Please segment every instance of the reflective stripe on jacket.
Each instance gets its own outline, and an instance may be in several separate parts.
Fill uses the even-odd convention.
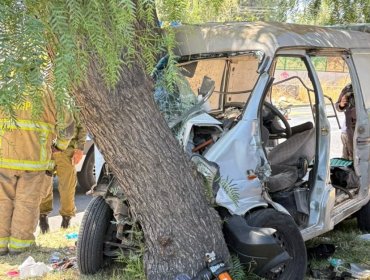
[[[0,168],[18,170],[37,171],[50,170],[54,168],[54,163],[51,159],[51,147],[53,140],[56,140],[57,147],[62,150],[67,148],[70,140],[73,136],[74,126],[73,118],[72,114],[67,111],[63,112],[63,118],[58,118],[58,115],[52,94],[47,91],[42,98],[43,111],[38,118],[32,117],[32,101],[26,97],[26,101],[21,105],[16,107],[16,122],[6,119],[0,112]]]

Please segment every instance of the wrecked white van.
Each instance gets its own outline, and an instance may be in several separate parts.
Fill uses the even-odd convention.
[[[304,241],[331,230],[334,226],[348,217],[355,214],[362,230],[370,230],[369,177],[370,133],[369,121],[370,99],[370,88],[368,84],[370,69],[370,34],[363,32],[288,24],[266,23],[231,23],[176,27],[178,65],[181,75],[176,93],[169,98],[166,92],[156,89],[156,98],[172,129],[186,152],[191,155],[200,172],[213,182],[216,203],[220,214],[226,221],[224,225],[224,235],[229,248],[238,255],[242,263],[249,263],[257,274],[270,279],[303,279],[307,263]],[[105,256],[112,256],[117,248],[128,248],[120,244],[126,228],[110,229],[117,226],[107,221],[94,230],[108,232],[119,232],[108,240],[109,234],[102,237],[96,248],[86,246],[91,229],[85,222],[79,233],[78,250],[78,260],[80,272],[87,274],[96,272],[102,265],[103,257],[95,255],[94,250],[104,252]],[[338,117],[333,105],[342,90],[348,83],[352,84],[353,107],[357,116],[354,126],[353,147],[353,160],[342,159],[338,139],[340,135]],[[113,212],[105,201],[111,205],[119,203],[107,188],[113,177],[105,166],[97,168],[98,188],[97,195],[104,194],[105,200],[99,197],[93,200],[85,215],[99,219],[96,205],[104,204],[113,220]],[[276,107],[282,98],[305,105],[307,111],[288,118]],[[124,206],[113,207],[116,217],[124,218],[127,213]],[[338,172],[352,176],[352,183],[336,177]],[[220,187],[220,181],[227,179],[228,187]]]

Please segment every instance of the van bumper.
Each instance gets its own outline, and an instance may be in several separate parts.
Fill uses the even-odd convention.
[[[233,215],[234,216],[227,217],[223,229],[226,242],[230,250],[238,255],[241,264],[251,268],[257,275],[264,275],[264,274],[280,264],[286,262],[292,258],[285,249],[280,246],[275,236],[276,229],[270,228],[250,227],[243,216]]]

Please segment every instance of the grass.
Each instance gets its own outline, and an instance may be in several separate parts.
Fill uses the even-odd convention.
[[[37,236],[36,241],[37,245],[33,248],[27,252],[20,254],[16,256],[4,256],[0,257],[0,279],[12,279],[5,276],[8,271],[12,269],[16,269],[28,256],[32,256],[36,262],[44,262],[45,264],[49,264],[49,260],[51,256],[54,252],[59,252],[62,257],[74,257],[76,254],[76,249],[75,244],[76,240],[70,240],[66,239],[65,235],[69,233],[75,232],[79,231],[77,227],[74,227],[69,229]],[[40,279],[78,279],[79,277],[76,269],[69,269],[63,272],[59,272],[51,273]]]
[[[357,228],[357,224],[356,219],[348,219],[337,225],[334,230],[323,235],[306,242],[306,247],[314,247],[319,244],[324,243],[329,243],[335,245],[336,249],[332,257],[343,261],[345,267],[349,267],[349,263],[356,263],[370,268],[370,241],[364,241],[357,237],[362,234]],[[316,260],[314,259],[310,261],[310,265],[312,269],[317,269],[321,270],[329,267],[329,260]],[[309,275],[307,279],[312,279]]]
[[[78,232],[78,227],[73,227],[66,230],[61,230],[57,232],[48,233],[44,235],[38,235],[36,239],[36,246],[29,251],[16,256],[4,256],[0,257],[0,280],[15,279],[6,276],[7,272],[18,267],[28,256],[32,256],[36,262],[44,262],[45,264],[49,264],[49,260],[54,252],[60,253],[61,258],[68,257],[75,257],[76,255],[75,239],[69,240],[64,236],[69,233]],[[108,269],[92,276],[86,276],[80,275],[77,269],[72,268],[61,271],[53,271],[42,277],[36,278],[39,280],[73,280],[77,279],[88,280],[98,280],[102,279],[117,280],[145,280],[143,273],[143,265],[141,259],[133,258],[129,259],[125,258],[121,258],[120,262]]]
[[[331,231],[327,233],[306,242],[306,246],[309,248],[314,247],[320,244],[332,244],[336,247],[335,252],[332,257],[343,261],[343,267],[349,268],[350,263],[355,263],[370,268],[370,241],[365,241],[358,238],[362,233],[357,228],[357,224],[356,219],[348,219],[339,224]],[[327,259],[322,260],[312,259],[307,263],[310,268],[324,272],[331,265]],[[307,268],[306,280],[319,279],[330,279],[328,278],[313,278],[310,274]],[[256,280],[261,278],[252,274],[248,274],[248,279]],[[340,268],[342,272],[345,269]]]
[[[357,224],[356,219],[348,219],[339,224],[331,231],[327,233],[306,242],[306,247],[310,248],[322,244],[333,244],[335,247],[335,253],[330,257],[342,260],[344,267],[349,267],[349,263],[356,263],[370,268],[370,241],[365,241],[358,238],[362,233],[357,228]],[[329,261],[326,259],[321,260],[315,259],[308,260],[308,266],[312,269],[324,272],[330,265]],[[305,280],[320,279],[330,279],[328,278],[313,278],[310,274],[308,268]],[[262,279],[256,276],[252,279]]]
[[[332,231],[306,242],[307,247],[313,247],[319,244],[324,243],[334,244],[336,248],[333,258],[341,259],[346,266],[352,263],[358,263],[370,267],[370,241],[364,241],[357,238],[362,233],[357,230],[357,226],[355,218],[341,223]],[[37,236],[37,246],[33,248],[28,252],[15,256],[8,256],[0,257],[0,280],[15,279],[6,277],[6,272],[12,269],[16,269],[28,256],[32,256],[37,262],[43,262],[48,264],[51,256],[54,252],[59,252],[62,257],[74,257],[76,254],[75,240],[70,240],[66,239],[65,235],[73,232],[78,232],[78,227],[74,227],[69,229]],[[78,273],[77,269],[72,268],[58,272],[50,272],[39,280],[73,280],[77,279],[88,280],[108,279],[113,280],[144,280],[143,271],[142,259],[132,258],[127,264],[127,260],[122,260],[123,263],[118,263],[109,269],[92,276],[83,276]],[[312,269],[322,270],[330,266],[328,260],[310,260],[309,264]],[[260,279],[256,276],[248,274],[248,279]],[[306,279],[315,279],[307,274]]]

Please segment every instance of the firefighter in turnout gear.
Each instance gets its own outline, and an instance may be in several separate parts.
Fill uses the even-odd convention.
[[[25,95],[21,104],[14,106],[16,121],[0,111],[0,211],[0,255],[22,253],[35,243],[34,232],[37,226],[39,215],[39,207],[41,200],[46,194],[52,179],[50,170],[54,169],[54,162],[52,158],[52,151],[65,150],[68,146],[74,132],[74,122],[72,114],[65,109],[58,110],[53,94],[47,88],[41,95],[39,99],[31,99],[30,95]],[[42,108],[40,114],[35,114],[33,107]]]
[[[75,216],[76,207],[75,209],[75,193],[77,182],[77,176],[75,166],[82,159],[83,155],[84,146],[86,139],[87,133],[85,129],[82,125],[78,116],[77,111],[74,115],[75,125],[75,130],[74,135],[67,149],[62,152],[54,154],[56,169],[56,173],[58,177],[58,189],[60,196],[60,214],[62,217],[62,221],[61,228],[69,228],[71,216]],[[48,217],[47,216],[53,209],[53,187],[51,184],[47,196],[42,201],[40,207],[40,215],[39,224],[41,232],[45,233],[49,231]]]

